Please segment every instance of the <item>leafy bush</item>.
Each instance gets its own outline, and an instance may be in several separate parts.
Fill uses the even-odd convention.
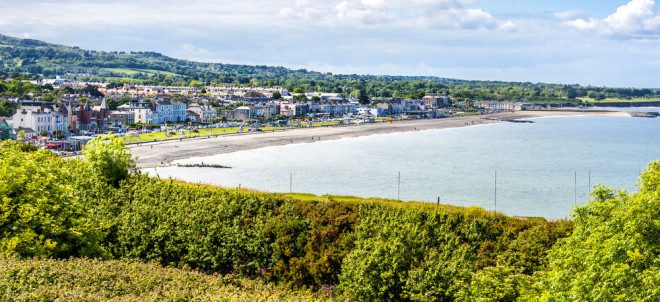
[[[537,285],[538,292],[533,293],[544,301],[592,300],[597,301],[660,301],[660,160],[650,164],[641,177],[640,192],[631,194],[621,191],[617,193],[602,186],[593,192],[593,200],[588,205],[578,208],[574,214],[575,229],[570,237],[559,241],[549,254],[549,271]]]
[[[470,283],[460,289],[458,294],[457,301],[493,301],[510,302],[517,301],[519,296],[529,287],[533,277],[517,272],[515,268],[498,266],[496,267],[488,267],[474,274]]]
[[[340,277],[340,289],[349,297],[363,301],[452,301],[456,298],[461,288],[468,284],[475,274],[497,262],[498,257],[503,259],[512,258],[520,247],[518,237],[533,229],[547,229],[546,233],[552,236],[545,236],[546,251],[554,242],[553,238],[560,237],[565,228],[552,223],[510,218],[480,210],[459,210],[431,205],[382,203],[364,205],[360,209],[361,224],[357,227],[355,247],[344,260]],[[527,261],[534,264],[541,263],[546,253],[531,253]],[[526,265],[521,264],[515,269],[524,270]]]
[[[21,143],[3,142],[0,147],[0,252],[28,257],[102,256],[104,253],[99,246],[101,235],[94,226],[72,183],[73,178],[82,177],[62,159],[48,151],[42,150],[37,151],[26,147]]]
[[[316,294],[303,290],[293,290],[235,276],[210,275],[192,271],[167,268],[163,268],[156,264],[146,264],[130,261],[76,259],[62,260],[21,260],[0,255],[0,300],[5,301],[176,301],[331,301],[328,297],[321,294]]]
[[[90,164],[92,170],[97,178],[105,181],[117,188],[120,182],[128,177],[129,174],[136,171],[136,166],[127,148],[121,139],[117,139],[114,135],[102,135],[88,142],[82,151],[83,154]]]
[[[36,151],[21,144],[4,143],[0,152],[0,191],[1,204],[0,239],[2,253],[25,257],[101,257],[156,262],[166,266],[195,269],[203,272],[255,276],[292,286],[327,291],[335,297],[363,301],[430,301],[597,300],[659,300],[660,204],[660,162],[652,163],[641,177],[639,193],[614,192],[604,188],[596,189],[591,204],[576,209],[572,222],[508,217],[479,209],[339,196],[285,195],[223,188],[150,178],[133,172],[134,164],[124,147],[113,138],[88,145],[88,160],[73,159],[63,160],[46,151]]]

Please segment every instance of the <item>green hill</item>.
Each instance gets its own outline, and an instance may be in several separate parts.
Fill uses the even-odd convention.
[[[22,39],[0,35],[0,78],[22,76],[30,78],[49,77],[60,75],[88,81],[117,81],[169,85],[189,85],[192,80],[208,84],[219,84],[279,86],[292,90],[333,92],[358,97],[367,102],[368,98],[389,97],[406,97],[421,98],[424,94],[433,93],[449,94],[457,101],[479,99],[542,102],[567,102],[582,103],[578,98],[592,98],[598,100],[608,98],[628,99],[637,98],[652,98],[660,96],[660,89],[615,88],[521,82],[471,81],[428,76],[360,75],[333,74],[310,71],[303,69],[296,70],[280,67],[242,65],[198,62],[172,58],[155,52],[109,52],[85,50],[75,47],[53,44],[31,39]]]

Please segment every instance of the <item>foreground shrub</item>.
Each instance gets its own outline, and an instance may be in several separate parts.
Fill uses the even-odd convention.
[[[121,181],[127,178],[132,173],[136,171],[136,166],[127,147],[124,144],[122,139],[117,138],[113,135],[102,135],[88,142],[82,150],[83,154],[91,167],[90,170],[97,179],[104,181],[113,186],[118,187]]]
[[[198,270],[208,273],[236,274],[325,291],[358,301],[452,301],[462,297],[489,297],[497,301],[506,301],[520,292],[518,288],[497,287],[495,293],[479,296],[478,290],[464,291],[466,287],[478,289],[487,285],[483,280],[493,276],[505,281],[523,279],[547,267],[546,254],[557,239],[567,236],[571,229],[571,223],[508,217],[479,209],[345,197],[297,195],[290,196],[191,184],[170,180],[155,179],[132,172],[134,165],[123,146],[110,136],[108,141],[97,141],[85,147],[89,160],[70,159],[63,160],[45,151],[6,148],[0,173],[1,197],[4,203],[0,242],[5,253],[22,256],[57,257],[84,256],[159,262],[165,266]],[[511,278],[491,267],[504,267],[517,274]]]
[[[322,295],[300,290],[295,291],[285,288],[234,276],[209,275],[187,270],[163,268],[156,264],[146,264],[128,261],[75,259],[65,260],[20,260],[10,257],[0,256],[0,300],[5,301],[322,301],[330,299]]]
[[[520,248],[518,237],[526,231],[548,228],[549,238],[541,238],[537,241],[545,242],[547,251],[554,242],[553,238],[569,229],[562,223],[548,223],[541,221],[508,218],[481,210],[454,209],[432,205],[379,203],[363,205],[360,209],[361,224],[357,227],[355,247],[345,259],[340,276],[340,288],[347,297],[362,301],[453,301],[459,297],[459,292],[468,285],[480,271],[498,262],[498,257],[508,259],[519,252]],[[516,270],[524,271],[529,263],[536,268],[542,263],[545,253],[531,254]],[[511,295],[506,294],[502,300],[495,299],[490,301],[506,301]]]
[[[543,301],[660,301],[660,160],[650,164],[641,177],[639,193],[629,194],[622,191],[618,194],[602,186],[593,192],[593,200],[588,205],[578,208],[574,214],[575,229],[570,237],[559,241],[549,254],[550,270],[542,279],[538,285],[538,291],[530,296],[529,300],[536,300],[538,295]]]
[[[101,234],[94,225],[86,207],[82,204],[72,183],[74,178],[82,177],[74,167],[49,151],[26,148],[20,143],[3,142],[0,146],[0,252],[28,257],[102,256],[104,254],[100,247]]]
[[[515,301],[529,288],[533,278],[530,276],[520,273],[513,268],[498,266],[496,267],[489,267],[479,271],[473,275],[470,282],[460,288],[457,297],[456,301],[490,301],[511,302]]]

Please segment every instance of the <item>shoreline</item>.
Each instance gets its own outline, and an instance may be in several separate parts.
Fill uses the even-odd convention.
[[[510,120],[531,119],[544,117],[597,115],[628,116],[626,112],[610,111],[548,110],[550,111],[526,111],[508,112],[433,119],[405,120],[391,123],[383,122],[359,125],[288,129],[283,131],[263,132],[225,135],[209,138],[197,138],[180,141],[177,140],[143,144],[130,146],[133,156],[137,156],[137,163],[139,168],[148,168],[168,166],[174,161],[189,158],[214,155],[281,145],[322,141],[390,133],[465,127],[469,126],[500,123]]]

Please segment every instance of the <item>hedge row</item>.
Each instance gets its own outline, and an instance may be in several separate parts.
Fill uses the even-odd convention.
[[[6,143],[0,150],[0,193],[3,211],[0,223],[0,247],[3,253],[27,257],[90,257],[154,261],[166,266],[199,270],[207,273],[238,274],[316,290],[327,289],[348,298],[366,301],[400,300],[417,301],[435,301],[470,300],[472,286],[481,286],[477,281],[485,275],[520,280],[547,268],[546,254],[557,240],[570,234],[572,227],[568,221],[549,222],[542,219],[513,218],[476,208],[463,208],[421,203],[408,203],[342,198],[340,202],[328,196],[300,198],[243,190],[228,189],[151,178],[137,174],[123,175],[122,165],[129,169],[132,165],[107,154],[116,154],[118,146],[104,145],[93,153],[94,161],[63,160],[44,151],[26,152]],[[520,289],[514,286],[496,291],[498,295],[517,296]]]

